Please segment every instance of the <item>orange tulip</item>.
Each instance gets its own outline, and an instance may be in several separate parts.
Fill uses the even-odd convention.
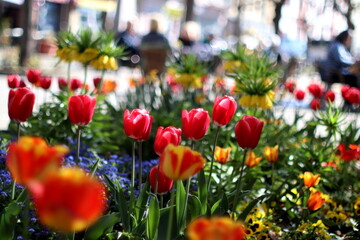
[[[168,178],[175,180],[184,180],[194,175],[204,167],[206,160],[202,157],[200,153],[192,150],[188,147],[182,146],[174,146],[173,144],[169,144],[164,150],[160,157],[160,162],[159,164],[161,169]]]
[[[321,208],[323,205],[325,201],[325,198],[322,197],[322,193],[319,191],[315,191],[317,192],[311,192],[311,194],[307,202],[307,206],[309,210],[314,211],[315,211]]]
[[[230,157],[231,147],[225,148],[223,148],[216,146],[215,150],[214,157],[216,161],[222,164],[224,164],[228,161]]]
[[[310,172],[306,172],[303,174],[304,184],[304,185],[310,188],[310,187],[314,187],[315,186],[319,183],[320,179],[320,174],[318,174],[314,175],[314,174]]]
[[[59,231],[67,233],[81,231],[93,223],[102,215],[106,208],[106,189],[102,182],[90,176],[84,171],[78,168],[61,168],[60,170],[48,175],[42,183],[31,184],[29,188],[34,201],[36,211],[41,222],[49,227]]]
[[[250,151],[247,156],[246,161],[247,162],[245,162],[247,166],[251,168],[257,166],[261,160],[263,158],[261,157],[257,157],[253,151]]]
[[[68,152],[68,148],[64,146],[57,145],[52,147],[48,146],[46,142],[42,139],[38,137],[21,137],[17,143],[10,144],[8,153],[6,161],[6,164],[13,178],[18,184],[26,185],[32,181],[40,180],[44,178],[49,172],[54,171],[61,167],[63,156]]]
[[[268,162],[273,163],[277,161],[278,159],[278,145],[277,145],[273,147],[268,147],[268,146],[264,148],[264,152],[263,153],[264,156]]]
[[[187,230],[187,236],[189,240],[243,240],[245,237],[245,229],[243,225],[239,222],[234,221],[227,217],[214,217],[209,219],[202,217],[193,221],[188,225]]]

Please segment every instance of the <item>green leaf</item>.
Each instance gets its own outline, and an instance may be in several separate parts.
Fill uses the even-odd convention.
[[[86,240],[96,240],[100,238],[101,236],[110,231],[115,224],[120,221],[120,215],[117,213],[112,213],[114,214],[110,214],[102,216],[96,223],[86,230],[84,238]]]
[[[116,190],[115,194],[116,198],[115,199],[117,207],[118,208],[121,219],[121,221],[123,224],[124,229],[127,231],[129,231],[131,226],[130,219],[130,212],[128,207],[129,205],[126,200],[125,194],[124,193],[119,183],[116,186]]]
[[[17,217],[21,212],[21,206],[19,203],[15,202],[11,202],[2,212],[0,216],[0,235],[2,240],[9,240],[13,239],[14,233]]]
[[[187,219],[190,220],[190,221],[195,218],[201,215],[202,215],[202,208],[201,203],[198,197],[193,195],[189,195],[188,212],[187,216],[191,218]]]
[[[135,214],[138,224],[141,220],[141,217],[142,219],[144,213],[147,208],[146,203],[147,205],[149,195],[148,193],[150,190],[150,184],[148,179],[144,185],[143,183],[143,187],[138,198],[137,202],[136,203]]]
[[[157,239],[159,222],[160,222],[160,212],[159,203],[156,196],[155,195],[151,197],[151,198],[149,206],[149,210],[146,225],[146,234],[147,238],[151,240],[153,239]]]
[[[245,220],[247,216],[254,207],[261,201],[266,197],[269,195],[264,195],[262,196],[261,196],[257,198],[250,202],[247,206],[239,216],[238,220],[243,220],[243,221]]]
[[[201,170],[198,175],[198,193],[199,199],[201,203],[202,207],[202,214],[205,214],[207,211],[207,189],[205,176],[204,171],[205,170]]]
[[[229,205],[227,197],[225,193],[223,193],[223,197],[214,204],[211,209],[211,215],[221,215],[225,214],[228,210],[229,209]]]
[[[182,181],[176,181],[176,213],[177,225],[179,229],[181,229],[183,214],[184,211],[186,194],[184,186]]]

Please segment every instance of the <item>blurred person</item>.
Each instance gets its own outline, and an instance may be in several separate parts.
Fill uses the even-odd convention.
[[[125,52],[127,52],[126,59],[124,59],[120,60],[120,64],[124,66],[133,67],[139,62],[139,47],[141,39],[141,38],[134,30],[132,21],[128,21],[126,27],[127,28],[123,31],[118,33],[115,37],[118,46],[125,46]]]
[[[167,56],[170,51],[171,53],[171,48],[167,39],[163,34],[159,33],[159,25],[157,20],[151,18],[150,25],[150,32],[144,36],[141,41],[139,49],[140,49],[141,63],[143,72],[146,77],[151,71],[156,70],[158,76],[165,71],[165,61]]]
[[[353,87],[359,87],[358,78],[357,74],[359,74],[359,64],[356,60],[351,54],[349,50],[351,46],[352,40],[351,32],[348,30],[346,30],[337,35],[334,40],[329,46],[327,54],[327,58],[322,63],[322,78],[325,78],[325,81],[329,83],[338,82],[342,82],[347,84]]]

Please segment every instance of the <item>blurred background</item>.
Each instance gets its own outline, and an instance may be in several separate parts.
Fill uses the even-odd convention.
[[[295,58],[304,64],[311,63],[325,57],[327,44],[340,32],[347,29],[353,29],[353,39],[351,51],[354,56],[360,57],[360,30],[356,25],[360,19],[360,0],[206,0],[0,0],[0,71],[4,73],[21,72],[25,66],[35,66],[54,62],[49,60],[54,56],[56,49],[54,42],[56,34],[60,31],[69,29],[75,32],[81,28],[87,27],[93,30],[101,30],[112,31],[116,34],[124,30],[128,22],[132,23],[134,30],[140,37],[148,32],[150,19],[155,18],[159,21],[160,30],[167,38],[173,48],[178,47],[180,34],[186,22],[194,22],[186,27],[190,41],[196,41],[210,43],[213,51],[220,51],[228,48],[240,42],[251,49],[261,49],[275,55],[280,60],[285,63]]]

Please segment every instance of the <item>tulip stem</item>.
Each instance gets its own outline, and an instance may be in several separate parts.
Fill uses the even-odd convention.
[[[104,80],[105,69],[103,70],[102,70],[101,74],[101,78],[100,82],[98,86],[98,94],[101,94]]]
[[[210,187],[212,174],[213,168],[214,159],[215,149],[217,144],[218,138],[220,127],[219,125],[216,130],[215,138],[212,151],[212,156],[210,166],[209,179],[208,177],[207,188],[208,192],[210,191]]]
[[[27,191],[26,194],[24,202],[23,226],[23,239],[26,240],[28,239],[28,235],[29,217],[29,207],[30,209],[29,195]]]
[[[135,154],[136,142],[137,141],[133,140],[132,151],[132,167],[131,182],[131,187],[132,191],[133,191],[135,184]]]
[[[169,222],[166,236],[166,240],[171,240],[171,234],[173,221],[174,211],[175,206],[172,205],[174,205],[175,195],[174,191],[172,191],[171,193],[170,204],[170,208],[169,219],[168,223]],[[176,186],[176,180],[173,185],[174,186]]]
[[[81,94],[85,94],[85,89],[86,85],[87,77],[88,64],[85,64],[84,67],[84,80],[81,92]]]
[[[11,189],[12,193],[11,191],[11,199],[14,200],[15,200],[15,196],[16,186],[16,181],[15,178],[12,182]]]
[[[139,166],[138,164],[139,171],[138,169],[139,173],[139,180],[138,178],[139,184],[139,191],[141,190],[142,182],[142,142],[139,142],[138,149]]]
[[[159,176],[160,166],[157,167],[156,175],[156,179],[155,190],[155,194],[158,194],[158,184]]]
[[[179,229],[180,231],[183,225],[185,221],[186,223],[186,217],[188,202],[188,198],[190,189],[191,181],[191,177],[187,179],[186,186],[186,193],[185,197],[184,210],[182,214],[181,222],[179,223],[182,225],[178,226],[181,228]]]
[[[71,62],[68,63],[67,72],[67,89],[69,89],[70,81],[70,76]]]
[[[79,161],[80,149],[81,133],[81,129],[79,125],[77,128],[77,149],[75,162],[77,166],[79,165]]]
[[[18,122],[17,125],[17,140],[19,141],[21,130],[20,122]]]
[[[275,191],[274,190],[275,184],[275,173],[274,175],[275,167],[275,163],[274,162],[270,164],[272,164],[272,174],[271,178],[272,176],[271,185],[271,192]]]
[[[160,195],[160,209],[163,208],[163,195]]]
[[[236,210],[237,205],[238,201],[241,188],[242,184],[241,179],[242,181],[243,170],[245,163],[245,161],[247,153],[248,150],[246,149],[245,148],[243,156],[242,163],[240,171],[240,175],[237,181],[236,190],[233,208],[233,212],[237,211]]]

